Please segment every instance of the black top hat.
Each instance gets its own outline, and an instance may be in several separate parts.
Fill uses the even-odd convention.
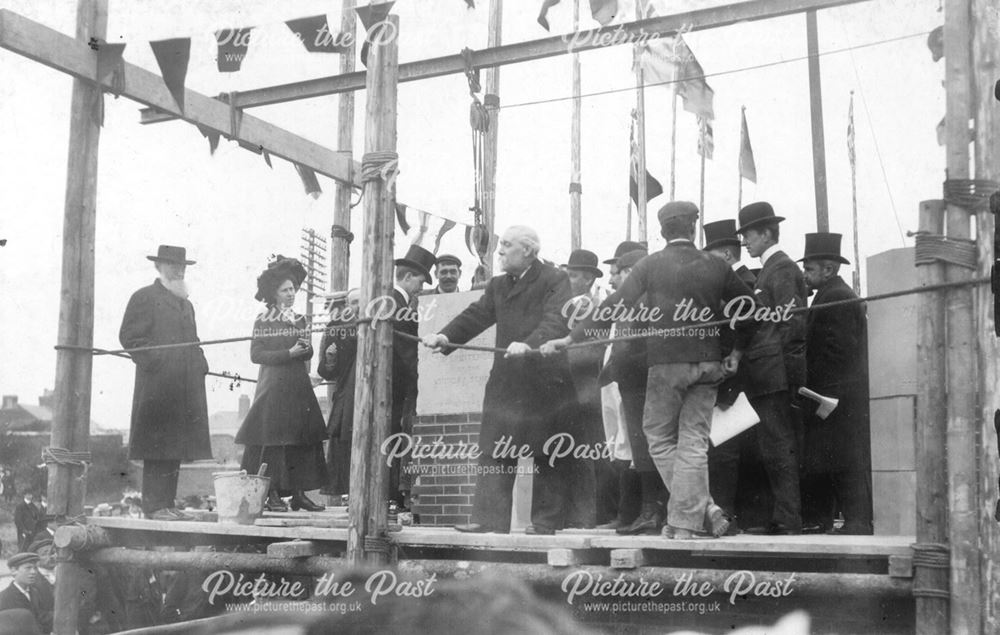
[[[586,271],[591,273],[598,278],[603,277],[603,273],[597,266],[598,262],[598,258],[596,254],[588,250],[579,249],[571,252],[568,262],[562,266],[567,269],[572,269]]]
[[[647,244],[643,242],[623,241],[615,248],[614,257],[603,261],[604,264],[616,264],[618,259],[623,255],[632,251],[639,250],[648,250]]]
[[[307,275],[305,267],[296,259],[277,255],[264,271],[257,277],[257,290],[255,297],[258,301],[269,303],[274,302],[274,297],[278,287],[284,280],[291,280],[297,289],[301,286]]]
[[[411,245],[404,258],[395,259],[394,264],[398,266],[405,266],[416,270],[424,276],[429,285],[432,281],[430,270],[437,260],[433,253],[424,248],[417,245]]]
[[[814,259],[834,260],[843,264],[851,264],[848,260],[840,255],[842,235],[838,233],[822,233],[807,233],[805,236],[805,249],[804,256],[799,261]]]
[[[705,239],[706,243],[704,249],[706,251],[720,247],[727,246],[741,246],[741,240],[736,232],[736,221],[732,219],[726,219],[705,224],[704,229]]]
[[[188,265],[195,264],[196,261],[190,260],[186,260],[186,249],[182,247],[166,245],[160,245],[156,256],[147,256],[147,259],[156,262],[167,262],[175,264]]]
[[[448,254],[442,254],[436,258],[435,265],[440,265],[448,263],[451,263],[459,267],[462,267],[462,261],[456,256]]]
[[[742,233],[751,228],[766,224],[776,224],[786,219],[780,216],[776,216],[772,206],[766,202],[756,202],[743,207],[739,212],[739,226],[736,233]]]
[[[699,214],[699,209],[694,203],[686,201],[671,201],[664,205],[659,211],[657,215],[658,221],[662,225],[668,220],[678,217],[689,216],[697,217]]]

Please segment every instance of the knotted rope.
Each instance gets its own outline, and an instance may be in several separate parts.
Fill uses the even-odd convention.
[[[955,205],[974,213],[987,210],[989,206],[989,197],[1000,189],[1000,184],[995,181],[984,179],[949,179],[943,182],[944,199],[947,203]]]
[[[398,153],[391,151],[366,152],[362,158],[362,181],[366,183],[380,179],[384,181],[387,187],[391,187],[398,173]]]
[[[41,453],[41,458],[45,464],[57,464],[66,466],[83,467],[83,472],[76,480],[81,480],[85,479],[92,456],[89,451],[77,452],[73,452],[62,448],[52,447],[43,447]]]
[[[911,545],[913,552],[913,566],[928,569],[948,569],[950,565],[948,545],[939,543],[916,543]],[[950,594],[947,587],[942,588],[920,587],[914,586],[912,593],[914,597],[923,597],[945,599],[950,599]]]

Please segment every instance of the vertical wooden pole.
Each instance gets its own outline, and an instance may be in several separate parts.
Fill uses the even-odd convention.
[[[815,198],[817,221],[817,232],[829,232],[829,221],[823,119],[820,65],[818,45],[817,15],[815,10],[806,12],[808,63],[810,92]]]
[[[1000,470],[996,434],[993,426],[995,410],[1000,409],[1000,342],[995,334],[992,291],[987,285],[976,288],[976,328],[979,358],[981,409],[979,415],[979,514],[983,633],[1000,633],[1000,569],[993,562],[1000,549],[1000,525],[992,516],[999,494],[997,487]],[[972,0],[973,39],[972,56],[974,73],[973,86],[978,87],[975,102],[975,178],[1000,181],[1000,104],[990,96],[990,88],[1000,77],[1000,18],[994,0]],[[995,257],[993,236],[996,218],[987,210],[979,210],[977,216],[978,276],[988,277]]]
[[[581,67],[578,53],[572,53],[573,85],[572,123],[571,138],[571,180],[570,187],[571,235],[571,250],[580,249],[582,244],[581,176]],[[577,32],[579,28],[579,0],[574,0],[573,32]]]
[[[636,94],[637,100],[635,133],[638,158],[636,167],[637,195],[636,207],[637,211],[637,242],[647,242],[647,206],[645,134],[644,79],[643,69],[641,65],[639,44],[635,44],[634,53],[636,80]],[[635,11],[637,20],[642,19],[642,2],[636,2]]]
[[[67,174],[64,211],[62,275],[58,335],[58,343],[89,348],[93,346],[96,207],[100,125],[95,113],[102,95],[101,89],[84,80],[74,78],[71,100]],[[88,451],[89,444],[92,374],[92,355],[78,351],[58,350],[56,364],[55,393],[51,446],[75,451]],[[70,518],[82,515],[85,491],[82,468],[53,463],[49,465],[48,484],[49,513],[58,517]],[[54,629],[59,634],[76,632],[79,612],[80,568],[73,560],[57,564]],[[91,38],[104,39],[106,35],[108,0],[78,0],[76,38],[87,42]],[[91,60],[96,77],[97,55],[95,51]]]
[[[932,292],[919,295],[918,326],[918,363],[917,420],[915,442],[916,486],[916,538],[918,544],[948,545],[948,490],[946,457],[947,435],[947,414],[944,292]],[[916,598],[916,635],[936,635],[949,631],[949,602],[947,598],[919,594]],[[919,230],[934,235],[943,234],[945,202],[933,200],[920,203]],[[947,569],[914,566],[914,589],[948,589],[949,574]],[[938,261],[918,267],[921,287],[944,283],[944,266]]]
[[[349,276],[350,243],[346,234],[351,228],[350,208],[352,193],[352,188],[350,184],[338,181],[336,185],[333,225],[344,229],[331,231],[331,291],[348,290]],[[338,118],[337,151],[353,153],[353,146],[355,94],[352,90],[338,94]],[[354,10],[355,0],[342,0],[341,27],[341,34],[349,34],[352,39],[355,35],[357,18]],[[340,74],[347,74],[355,71],[356,47],[352,45],[340,55]]]
[[[672,201],[676,200],[676,157],[677,123],[678,85],[676,82],[672,84],[671,99],[671,130],[669,195],[669,200]]]
[[[365,549],[365,539],[385,540],[387,526],[388,472],[381,446],[387,436],[390,416],[392,348],[392,323],[383,317],[368,324],[359,324],[358,333],[355,404],[351,474],[347,559],[352,563],[386,564],[389,555],[384,551]],[[364,243],[360,302],[362,307],[368,307],[373,299],[390,297],[392,286],[395,187],[380,178],[365,183],[364,204]],[[396,152],[398,59],[398,36],[383,38],[374,37],[370,47],[366,85],[366,110],[365,153]],[[386,19],[399,35],[399,16],[390,15]]]
[[[704,233],[703,233],[705,213],[705,181],[706,163],[707,141],[707,120],[703,119],[699,117],[699,133],[701,141],[700,164],[699,203],[700,212],[698,224],[697,245],[701,248],[704,244]]]
[[[499,95],[499,76],[500,68],[496,66],[484,70],[484,105],[489,115],[489,128],[485,135],[485,153],[483,183],[484,187],[483,220],[489,236],[495,234],[495,219],[496,179],[498,159]],[[502,33],[503,0],[491,0],[488,28],[488,47],[493,48],[501,45]],[[485,258],[484,269],[486,281],[493,275],[493,250],[491,241],[491,246]]]
[[[849,122],[852,138],[850,152],[850,162],[852,193],[852,228],[853,232],[854,270],[852,275],[853,289],[857,295],[861,296],[861,262],[859,238],[858,206],[857,201],[857,172],[855,144],[856,132],[853,114],[853,97],[854,93],[852,89],[850,100]]]
[[[948,434],[947,445],[950,507],[951,589],[950,632],[957,634],[981,634],[981,583],[979,567],[979,524],[976,431],[976,351],[971,287],[951,289],[946,295],[946,311],[948,342]],[[946,78],[947,179],[969,179],[969,120],[972,113],[971,81],[970,18],[971,0],[946,0],[944,35]],[[948,203],[946,214],[946,234],[952,239],[968,239],[970,235],[970,210]],[[958,265],[946,264],[945,281],[958,282],[971,279],[973,271]]]

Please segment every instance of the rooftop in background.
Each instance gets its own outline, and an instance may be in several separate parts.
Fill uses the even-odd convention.
[[[54,401],[54,391],[45,388],[43,395],[39,397],[37,405],[21,404],[17,395],[3,395],[0,410],[0,433],[19,432],[39,432],[50,433],[52,424]],[[121,430],[109,430],[103,428],[92,419],[90,424],[91,434],[121,434]]]

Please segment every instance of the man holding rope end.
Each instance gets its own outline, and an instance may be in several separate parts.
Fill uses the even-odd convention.
[[[205,381],[208,365],[200,345],[131,353],[136,369],[129,443],[129,460],[143,460],[142,507],[146,517],[155,520],[193,520],[191,516],[179,511],[175,505],[180,462],[212,458],[208,421]],[[155,265],[159,275],[153,283],[136,291],[129,300],[119,334],[121,345],[126,349],[199,341],[193,306],[189,300],[184,278],[186,267],[195,262],[186,259],[186,248],[160,245],[156,256],[147,256]]]
[[[739,297],[752,304],[752,292],[726,262],[698,249],[693,243],[699,211],[692,202],[677,201],[666,204],[658,213],[662,236],[668,241],[665,248],[638,261],[618,291],[607,298],[598,311],[577,324],[569,336],[547,342],[540,351],[549,356],[608,322],[606,315],[635,308],[641,297],[649,309],[646,322],[652,330],[646,340],[648,375],[643,427],[652,460],[670,493],[663,537],[679,540],[719,537],[726,532],[729,523],[720,507],[713,502],[709,492],[708,463],[709,435],[717,388],[725,376],[734,374],[757,325],[751,321],[739,321],[735,326],[735,341],[732,352],[723,359],[720,343],[721,327],[707,325],[723,318],[724,306]]]
[[[546,440],[558,432],[569,431],[576,397],[566,355],[547,358],[527,354],[547,340],[565,335],[569,331],[562,311],[572,297],[568,275],[538,259],[540,243],[537,233],[527,226],[511,226],[500,240],[499,255],[504,273],[490,279],[481,298],[469,306],[438,333],[425,336],[422,344],[449,355],[454,349],[446,345],[466,343],[491,326],[496,324],[496,347],[507,350],[495,353],[493,366],[485,390],[479,446],[481,452],[471,524],[455,526],[458,531],[477,533],[489,532],[510,533],[512,494],[518,457],[533,457],[535,466],[531,512],[532,524],[526,533],[551,534],[565,526],[571,484],[570,457],[550,460],[542,455]]]

